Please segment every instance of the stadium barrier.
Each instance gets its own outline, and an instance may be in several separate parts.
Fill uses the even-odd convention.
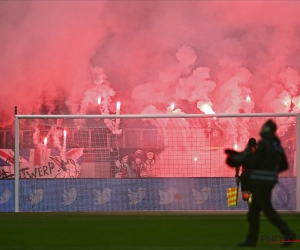
[[[235,185],[234,178],[146,178],[144,179],[41,179],[37,180],[29,179],[22,179],[19,186],[20,190],[19,197],[20,204],[19,209],[20,212],[73,212],[78,211],[82,212],[137,211],[230,211],[247,210],[247,203],[243,201],[240,192],[238,199],[238,206],[227,207],[227,198],[226,194],[227,188]],[[284,211],[296,211],[295,189],[296,185],[295,178],[283,177],[273,191],[272,200],[275,208]],[[3,195],[0,201],[0,212],[14,212],[14,180],[2,180],[0,183],[0,191]]]

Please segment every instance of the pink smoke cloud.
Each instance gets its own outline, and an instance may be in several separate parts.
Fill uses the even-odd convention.
[[[300,5],[297,1],[183,1],[49,1],[5,1],[0,3],[0,27],[2,36],[0,43],[0,69],[2,89],[0,103],[2,125],[10,121],[14,106],[18,106],[21,113],[40,113],[43,106],[47,106],[47,112],[57,112],[65,113],[82,113],[88,98],[86,93],[92,93],[95,88],[108,97],[107,107],[118,99],[122,102],[122,113],[140,113],[153,106],[153,112],[165,112],[172,101],[185,113],[201,112],[197,106],[198,101],[211,103],[215,113],[258,112],[294,112],[298,110],[299,88],[299,73],[300,67],[297,61],[300,55],[299,23]],[[103,68],[107,89],[99,90],[93,78],[94,68]],[[90,112],[87,105],[84,112]]]

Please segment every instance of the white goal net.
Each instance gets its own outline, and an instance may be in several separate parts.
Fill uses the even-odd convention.
[[[230,148],[240,151],[244,149],[250,137],[258,139],[261,126],[268,119],[273,119],[278,125],[277,134],[281,140],[289,161],[289,170],[281,174],[279,184],[275,187],[272,198],[276,207],[283,210],[297,210],[297,153],[297,128],[296,115],[289,114],[265,115],[243,115],[127,115],[65,115],[16,115],[16,126],[15,151],[7,150],[6,154],[11,156],[11,163],[2,168],[9,180],[14,178],[14,187],[16,195],[14,202],[14,211],[165,211],[174,210],[178,211],[221,210],[247,210],[247,204],[240,199],[236,207],[227,207],[226,189],[235,186],[235,171],[225,164],[224,148]],[[13,164],[13,155],[18,161]],[[20,173],[15,176],[15,170]]]

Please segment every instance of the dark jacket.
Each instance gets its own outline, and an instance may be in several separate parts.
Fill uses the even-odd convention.
[[[278,180],[278,173],[288,169],[288,164],[286,156],[282,147],[279,139],[274,135],[262,136],[261,142],[259,140],[258,146],[256,152],[252,154],[248,154],[244,164],[249,168],[251,168],[250,181],[251,184],[255,184],[272,185],[276,184]]]

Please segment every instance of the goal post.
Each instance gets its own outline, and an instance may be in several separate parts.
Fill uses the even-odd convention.
[[[290,167],[289,171],[281,175],[281,181],[274,192],[275,206],[282,210],[300,211],[300,182],[299,171],[300,156],[297,152],[300,148],[300,114],[287,113],[263,113],[259,114],[183,114],[97,115],[15,115],[14,182],[14,211],[147,211],[226,210],[245,210],[248,206],[240,200],[238,207],[227,207],[226,189],[234,185],[234,170],[226,166],[224,148],[231,148],[241,151],[245,146],[250,136],[259,139],[259,131],[263,123],[268,119],[273,119],[278,125],[278,134],[285,147]]]

